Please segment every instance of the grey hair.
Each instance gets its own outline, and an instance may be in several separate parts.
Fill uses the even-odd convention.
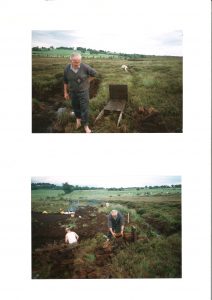
[[[112,210],[111,213],[118,213],[118,211],[116,210]]]
[[[82,57],[80,53],[76,52],[75,52],[71,54],[70,59],[70,60],[74,58],[75,57],[79,57],[81,60]]]

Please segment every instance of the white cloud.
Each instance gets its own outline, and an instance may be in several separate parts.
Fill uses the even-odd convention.
[[[42,46],[46,47],[53,46],[57,47],[62,46],[82,47],[89,48],[126,53],[134,53],[154,55],[182,55],[182,31],[178,30],[162,32],[149,30],[143,30],[139,31],[138,28],[132,31],[129,27],[118,33],[116,30],[110,31],[108,27],[107,30],[96,30],[95,32],[87,30],[61,31],[32,31],[32,46]]]
[[[180,184],[181,180],[180,176],[136,176],[138,175],[132,176],[125,176],[121,175],[119,176],[91,176],[88,178],[87,176],[83,177],[75,176],[62,176],[48,177],[50,176],[42,177],[33,177],[31,181],[37,183],[42,182],[60,184],[67,182],[70,184],[74,185],[102,187],[136,187],[148,185],[163,185]]]
[[[68,10],[64,10],[63,21],[59,28],[66,28],[71,30],[46,31],[33,34],[33,46],[43,46],[51,45],[58,46],[77,46],[127,53],[153,54],[156,55],[177,55],[182,56],[182,32],[185,21],[186,15],[185,5],[179,2],[175,3],[172,1],[163,0],[156,2],[148,1],[132,0],[128,3],[110,0],[103,0],[101,1],[93,0],[81,2],[79,14]],[[54,3],[55,14],[59,3]],[[52,23],[56,22],[52,15]],[[69,24],[67,28],[67,19],[70,20]],[[41,13],[45,15],[45,10]],[[49,16],[49,24],[51,24]]]

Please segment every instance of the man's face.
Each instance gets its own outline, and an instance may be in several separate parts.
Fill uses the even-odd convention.
[[[75,56],[77,57],[73,57],[71,60],[72,67],[76,69],[80,67],[81,59],[82,58]]]
[[[117,212],[112,212],[111,214],[114,219],[116,219],[117,215]]]

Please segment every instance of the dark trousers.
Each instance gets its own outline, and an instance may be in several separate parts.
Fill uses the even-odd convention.
[[[81,92],[71,92],[71,97],[72,107],[74,111],[76,118],[81,119],[82,123],[84,126],[88,125],[88,116],[89,98],[89,91],[83,91]]]

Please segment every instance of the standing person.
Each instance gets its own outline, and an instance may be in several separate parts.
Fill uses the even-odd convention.
[[[64,71],[64,98],[68,101],[71,97],[72,105],[76,118],[76,127],[77,129],[83,124],[86,133],[92,133],[88,125],[88,119],[89,97],[89,91],[90,83],[96,75],[96,71],[88,65],[81,62],[81,54],[77,53],[73,53],[70,58],[71,63],[67,65]]]
[[[78,241],[79,237],[71,228],[66,228],[65,243],[69,244],[70,245],[76,245]]]
[[[124,218],[122,214],[116,210],[112,210],[108,217],[108,228],[109,230],[108,235],[108,239],[111,239],[112,235],[114,237],[116,237],[116,234],[121,234],[122,238],[123,237],[124,227]]]

